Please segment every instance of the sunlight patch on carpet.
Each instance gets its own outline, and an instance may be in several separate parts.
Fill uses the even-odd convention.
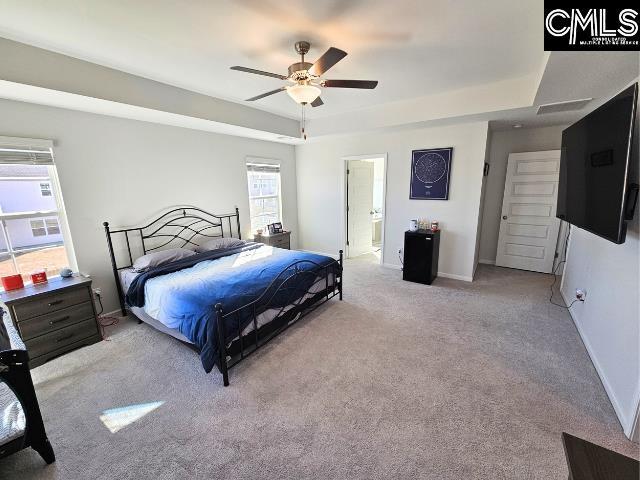
[[[105,410],[99,417],[105,426],[114,434],[126,426],[138,420],[159,407],[165,402],[163,401],[162,401],[131,405],[112,409]]]

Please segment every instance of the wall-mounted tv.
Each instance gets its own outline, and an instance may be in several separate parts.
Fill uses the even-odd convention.
[[[626,220],[633,215],[638,190],[635,181],[638,159],[634,128],[638,97],[638,84],[636,83],[619,94],[563,131],[557,207],[557,217],[574,225],[618,244],[624,243],[626,232]]]

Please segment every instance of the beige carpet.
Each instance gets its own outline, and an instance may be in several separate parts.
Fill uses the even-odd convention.
[[[0,477],[16,479],[164,479],[183,478],[222,479],[275,478],[362,479],[565,479],[567,475],[560,435],[564,430],[635,457],[638,447],[627,440],[567,312],[546,302],[551,276],[492,267],[481,267],[473,284],[439,278],[432,287],[403,282],[399,271],[376,266],[363,258],[347,262],[344,302],[332,301],[298,324],[249,361],[231,371],[231,386],[223,389],[219,374],[205,375],[194,352],[146,326],[127,321],[113,333],[112,339],[65,356],[32,371],[47,427],[58,461],[49,467],[30,449],[0,461]],[[108,409],[163,401],[143,417],[113,433],[98,418]]]

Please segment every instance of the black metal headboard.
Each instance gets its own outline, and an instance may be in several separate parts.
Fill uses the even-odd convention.
[[[122,314],[126,315],[124,296],[118,272],[133,265],[134,258],[151,252],[157,250],[190,246],[199,246],[201,241],[218,237],[232,237],[241,238],[239,210],[235,207],[235,213],[227,214],[213,214],[196,207],[177,207],[167,211],[154,220],[144,226],[140,226],[111,230],[107,221],[103,223],[105,230],[113,271],[119,297]],[[116,239],[123,241],[123,248],[117,251],[122,255],[117,255],[114,245]],[[124,261],[118,261],[118,257],[124,257]]]

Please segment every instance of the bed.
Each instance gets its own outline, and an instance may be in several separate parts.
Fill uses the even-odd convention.
[[[342,299],[342,250],[337,259],[312,253],[281,249],[250,241],[241,241],[240,217],[237,207],[232,214],[213,214],[196,207],[189,206],[170,209],[142,226],[113,229],[104,221],[104,227],[122,314],[132,313],[140,321],[174,337],[198,352],[204,369],[209,373],[215,366],[221,372],[225,386],[229,385],[229,369],[245,359],[266,343],[320,305],[335,297]],[[152,252],[172,251],[176,250],[195,249],[186,256],[140,271],[136,257],[149,257]],[[202,248],[213,241],[227,246],[210,250]]]

